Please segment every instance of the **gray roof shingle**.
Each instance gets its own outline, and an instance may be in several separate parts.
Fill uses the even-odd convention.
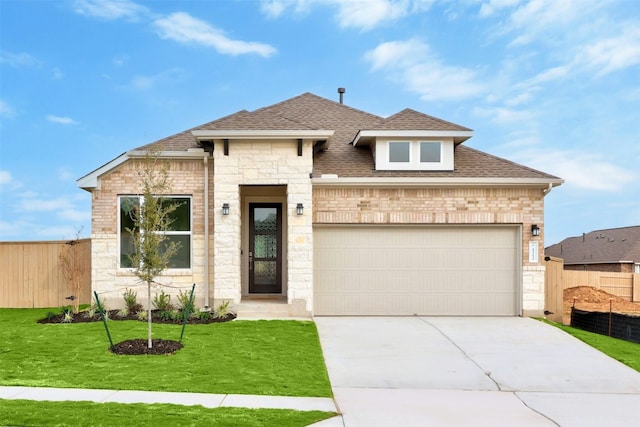
[[[566,265],[576,264],[607,263],[618,263],[622,261],[640,263],[640,226],[631,226],[627,227],[598,230],[586,233],[581,236],[567,238],[559,243],[552,245],[545,249],[545,254],[556,257],[563,258]]]

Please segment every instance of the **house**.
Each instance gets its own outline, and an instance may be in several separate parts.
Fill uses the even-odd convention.
[[[581,236],[567,238],[556,244],[552,245],[545,249],[545,254],[564,259],[564,270],[597,271],[631,273],[640,273],[640,226],[626,227],[598,230],[585,233]]]
[[[182,243],[181,250],[160,280],[173,288],[197,283],[197,305],[211,306],[227,299],[237,304],[257,298],[285,300],[291,315],[540,315],[544,309],[544,196],[563,181],[559,178],[463,145],[474,133],[468,128],[408,109],[386,118],[308,93],[253,111],[241,111],[125,153],[78,180],[78,186],[92,193],[92,287],[115,301],[123,289],[136,281],[128,263],[127,206],[136,201],[141,191],[135,170],[150,149],[160,149],[158,157],[169,165],[173,186],[170,197],[181,203],[177,227],[170,232],[171,238]]]

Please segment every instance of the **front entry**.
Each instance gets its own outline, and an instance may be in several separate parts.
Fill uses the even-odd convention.
[[[282,217],[282,203],[249,203],[249,294],[282,294]]]

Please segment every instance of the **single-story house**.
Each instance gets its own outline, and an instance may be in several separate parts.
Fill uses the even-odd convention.
[[[463,145],[473,134],[473,130],[408,108],[386,118],[344,105],[341,89],[339,102],[308,93],[253,111],[243,110],[124,153],[78,180],[78,186],[92,193],[92,288],[115,302],[124,288],[136,282],[128,261],[127,206],[139,199],[142,190],[136,171],[149,149],[169,166],[173,189],[167,196],[181,203],[171,238],[181,243],[181,249],[161,279],[171,289],[196,283],[197,305],[212,306],[226,299],[238,304],[255,298],[285,300],[292,315],[540,315],[544,309],[544,196],[564,180]]]
[[[549,246],[544,254],[564,259],[564,270],[585,271],[596,271],[630,273],[640,273],[640,226],[624,227],[591,231],[580,236],[566,238],[559,243]]]

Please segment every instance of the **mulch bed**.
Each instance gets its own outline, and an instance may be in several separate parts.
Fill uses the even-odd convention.
[[[58,313],[50,315],[42,319],[37,322],[43,324],[56,323],[79,323],[98,322],[102,321],[101,317],[97,314],[92,317],[89,316],[85,310],[73,315],[70,322],[64,322],[65,317],[63,313]],[[235,319],[236,315],[232,313],[224,317],[215,317],[211,316],[203,319],[191,317],[187,319],[187,324],[199,324],[222,323],[231,321]],[[147,319],[142,320],[138,319],[135,313],[131,313],[126,316],[118,316],[119,310],[108,310],[108,320],[120,321],[121,320],[135,320],[147,323]],[[175,324],[182,324],[182,318],[175,320],[162,318],[158,310],[152,310],[152,323]]]
[[[184,347],[181,343],[172,340],[152,339],[152,348],[148,348],[148,339],[133,339],[131,340],[127,340],[116,344],[110,350],[112,353],[120,355],[161,355],[172,354]]]

